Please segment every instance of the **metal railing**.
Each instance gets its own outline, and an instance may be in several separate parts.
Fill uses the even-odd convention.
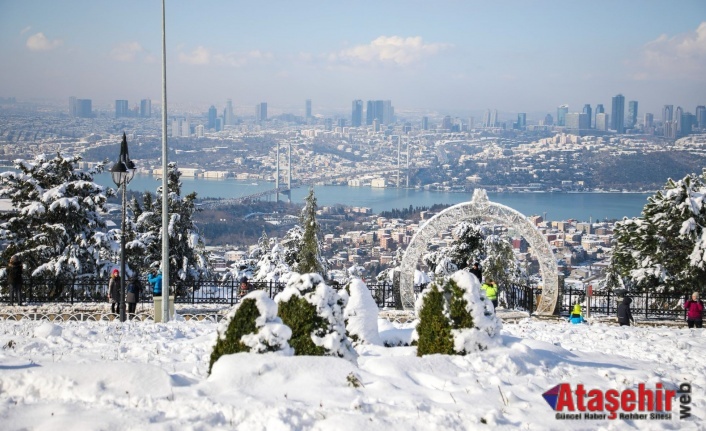
[[[634,318],[647,320],[672,319],[686,319],[686,311],[682,305],[690,296],[692,292],[671,293],[641,292],[643,293],[627,293],[627,297],[631,298],[630,310]],[[589,310],[590,315],[594,316],[598,315],[615,317],[617,313],[617,307],[623,301],[623,296],[617,296],[614,292],[606,290],[593,291],[590,298],[583,289],[565,288],[562,293],[564,298],[561,302],[561,314],[569,314],[574,303],[580,303],[585,316]]]
[[[22,292],[23,302],[34,304],[55,303],[103,303],[108,301],[108,279],[81,279],[69,284],[62,284],[35,279],[24,281]],[[175,304],[213,304],[234,305],[248,292],[255,289],[266,291],[271,299],[284,289],[285,284],[276,282],[249,282],[249,291],[241,291],[240,282],[233,279],[223,281],[213,280],[196,280],[189,283],[182,283],[176,292]],[[507,308],[533,311],[537,300],[537,293],[530,286],[510,285],[500,291],[500,303]],[[393,284],[388,282],[367,285],[379,308],[397,308],[399,299],[394,293]],[[143,288],[138,299],[141,304],[151,303],[153,299],[150,284],[145,280],[141,280]],[[9,289],[3,286],[0,290],[0,303],[10,303]],[[415,286],[416,295],[426,286]]]

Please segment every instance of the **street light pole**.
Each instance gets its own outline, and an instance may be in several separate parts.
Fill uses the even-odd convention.
[[[126,209],[127,204],[126,195],[126,187],[133,177],[136,168],[134,162],[130,161],[127,144],[126,135],[124,132],[118,163],[117,161],[110,170],[114,183],[121,189],[122,195],[121,235],[120,254],[120,299],[119,303],[120,311],[120,322],[126,321],[125,296],[125,281],[126,277],[125,266],[125,255]]]

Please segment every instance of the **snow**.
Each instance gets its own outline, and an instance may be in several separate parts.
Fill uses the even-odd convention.
[[[376,345],[382,345],[378,330],[377,318],[378,316],[378,307],[370,291],[362,280],[358,278],[353,278],[348,287],[350,291],[349,297],[344,312],[344,316],[347,322],[346,327],[350,337],[356,336],[359,343],[368,343]]]
[[[416,347],[405,346],[389,348],[368,344],[358,345],[358,364],[336,357],[289,357],[273,354],[243,353],[221,357],[208,377],[208,363],[218,323],[176,320],[166,324],[146,322],[91,322],[1,321],[0,330],[0,412],[3,430],[105,429],[190,430],[456,430],[479,429],[527,429],[548,430],[589,429],[624,430],[701,429],[705,415],[706,365],[702,359],[706,354],[704,330],[669,327],[618,327],[605,324],[571,325],[567,322],[526,319],[502,326],[499,346],[464,356],[431,355],[416,358]],[[670,420],[558,420],[541,394],[562,382],[601,390],[635,388],[642,382],[653,389],[658,382],[674,390],[684,381],[692,385],[691,419],[679,420],[677,399]],[[413,326],[380,320],[379,333],[386,343],[408,340]]]

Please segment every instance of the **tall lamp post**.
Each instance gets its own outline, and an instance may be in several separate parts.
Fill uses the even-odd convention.
[[[117,187],[122,189],[122,207],[121,230],[120,259],[120,322],[126,321],[125,298],[125,280],[126,276],[125,269],[125,253],[126,209],[127,204],[126,197],[126,187],[133,177],[135,172],[136,166],[129,158],[128,147],[125,133],[124,132],[121,146],[119,158],[110,170],[113,180]]]

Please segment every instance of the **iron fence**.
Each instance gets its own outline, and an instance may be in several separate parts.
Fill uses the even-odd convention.
[[[25,280],[23,287],[23,301],[34,304],[55,303],[100,303],[108,301],[108,279],[91,278],[77,280],[72,283],[49,282],[38,279]],[[267,292],[271,299],[284,289],[285,284],[276,282],[249,282],[249,290],[242,291],[238,280],[201,280],[181,284],[175,296],[175,304],[213,304],[234,305],[247,293],[252,290],[262,290]],[[524,310],[530,312],[534,310],[534,306],[537,302],[537,292],[530,287],[518,285],[511,285],[500,290],[500,305],[507,308]],[[398,308],[399,294],[395,295],[393,284],[388,282],[367,285],[379,308]],[[153,302],[153,298],[150,286],[146,280],[141,280],[143,288],[139,296],[139,303],[145,304]],[[0,303],[8,303],[11,299],[6,286],[0,289]],[[415,295],[420,293],[426,286],[415,286]]]
[[[667,293],[643,292],[641,293],[627,293],[627,297],[632,299],[630,306],[632,315],[637,319],[673,319],[686,319],[686,311],[683,306],[684,302],[690,297],[691,293],[681,293],[677,292]],[[608,316],[617,316],[617,306],[622,302],[623,298],[608,290],[593,291],[590,297],[584,289],[566,288],[562,291],[561,314],[569,315],[574,303],[581,303],[584,314]]]

